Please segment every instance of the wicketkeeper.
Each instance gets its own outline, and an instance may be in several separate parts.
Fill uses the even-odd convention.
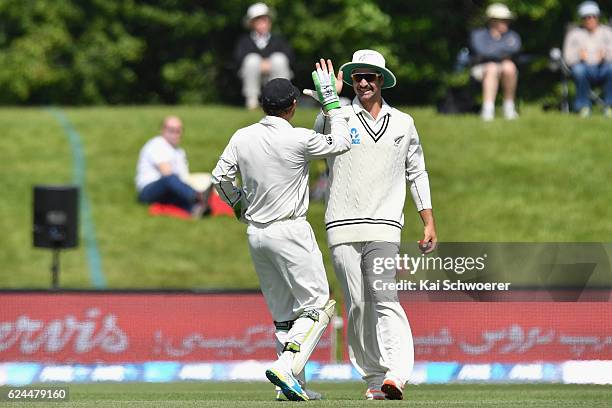
[[[275,79],[267,83],[262,90],[261,103],[266,116],[257,123],[236,131],[221,156],[213,173],[212,181],[220,196],[235,209],[237,216],[248,224],[247,233],[250,253],[260,282],[260,286],[274,321],[277,342],[280,346],[279,358],[266,372],[267,378],[278,387],[289,400],[299,401],[308,400],[309,396],[298,380],[308,359],[325,330],[333,313],[335,302],[329,299],[329,288],[321,254],[312,229],[306,218],[309,201],[308,175],[310,160],[335,156],[348,151],[351,147],[346,115],[342,111],[336,91],[332,62],[322,60],[316,66],[313,77],[320,101],[330,118],[330,133],[325,135],[303,128],[295,128],[288,122],[293,118],[300,92],[288,79]],[[240,187],[235,183],[238,172],[243,180]]]

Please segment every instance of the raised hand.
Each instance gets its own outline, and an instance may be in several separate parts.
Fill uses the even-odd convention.
[[[333,62],[329,58],[326,62],[324,59],[320,59],[315,65],[316,70],[312,72],[312,76],[316,92],[306,88],[303,93],[312,97],[320,102],[323,106],[326,112],[340,107],[338,92],[342,90],[342,72],[340,72],[337,80],[334,74]]]

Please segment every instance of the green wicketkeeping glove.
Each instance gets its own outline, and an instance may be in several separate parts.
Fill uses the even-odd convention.
[[[323,106],[324,110],[328,112],[333,109],[340,108],[340,102],[336,90],[336,80],[333,72],[328,74],[319,69],[312,72],[312,77],[319,101]]]

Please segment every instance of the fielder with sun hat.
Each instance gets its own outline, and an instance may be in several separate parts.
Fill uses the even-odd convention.
[[[349,118],[352,147],[348,153],[327,159],[330,172],[329,194],[325,218],[328,241],[331,250],[335,272],[343,288],[348,318],[348,340],[350,360],[367,383],[366,399],[402,399],[404,386],[411,374],[414,358],[411,330],[405,313],[398,301],[396,291],[376,292],[373,288],[373,279],[395,280],[396,268],[390,268],[378,275],[373,268],[374,258],[395,258],[399,249],[407,181],[414,202],[424,225],[422,250],[429,253],[435,248],[437,240],[430,196],[429,182],[419,138],[412,117],[388,105],[382,97],[382,90],[396,85],[396,77],[385,65],[385,58],[374,50],[360,50],[354,53],[352,61],[341,66],[336,83],[338,94],[342,88],[342,80],[353,87],[356,95],[351,104],[341,108]],[[316,119],[315,132],[330,133],[330,117],[323,112]]]

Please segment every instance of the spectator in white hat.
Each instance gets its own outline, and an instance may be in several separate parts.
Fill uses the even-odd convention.
[[[599,6],[594,1],[585,1],[578,6],[578,14],[581,20],[581,26],[573,29],[568,32],[564,41],[564,48],[563,52],[565,61],[570,67],[576,87],[576,92],[574,108],[583,118],[591,115],[591,102],[589,95],[592,85],[602,85],[605,106],[604,113],[607,117],[612,117],[611,107],[612,103],[612,28],[599,24],[600,11]]]
[[[495,102],[500,82],[503,90],[503,113],[505,118],[509,120],[516,119],[518,115],[515,108],[515,97],[518,79],[518,70],[513,59],[519,52],[521,48],[521,38],[515,31],[509,29],[509,24],[514,17],[508,7],[500,3],[493,3],[487,7],[485,14],[488,20],[487,27],[480,28],[471,32],[470,45],[473,56],[472,76],[477,80],[482,82],[483,101],[481,113],[482,119],[486,121],[493,120],[495,115]]]
[[[269,80],[276,78],[283,78],[290,79],[292,75],[290,67],[294,58],[293,50],[285,39],[280,35],[271,33],[273,12],[265,3],[255,3],[249,7],[243,21],[245,27],[251,31],[239,39],[234,51],[234,58],[236,65],[239,69],[238,74],[243,81],[242,92],[245,98],[245,104],[248,109],[255,109],[259,107],[259,99],[262,85]]]

